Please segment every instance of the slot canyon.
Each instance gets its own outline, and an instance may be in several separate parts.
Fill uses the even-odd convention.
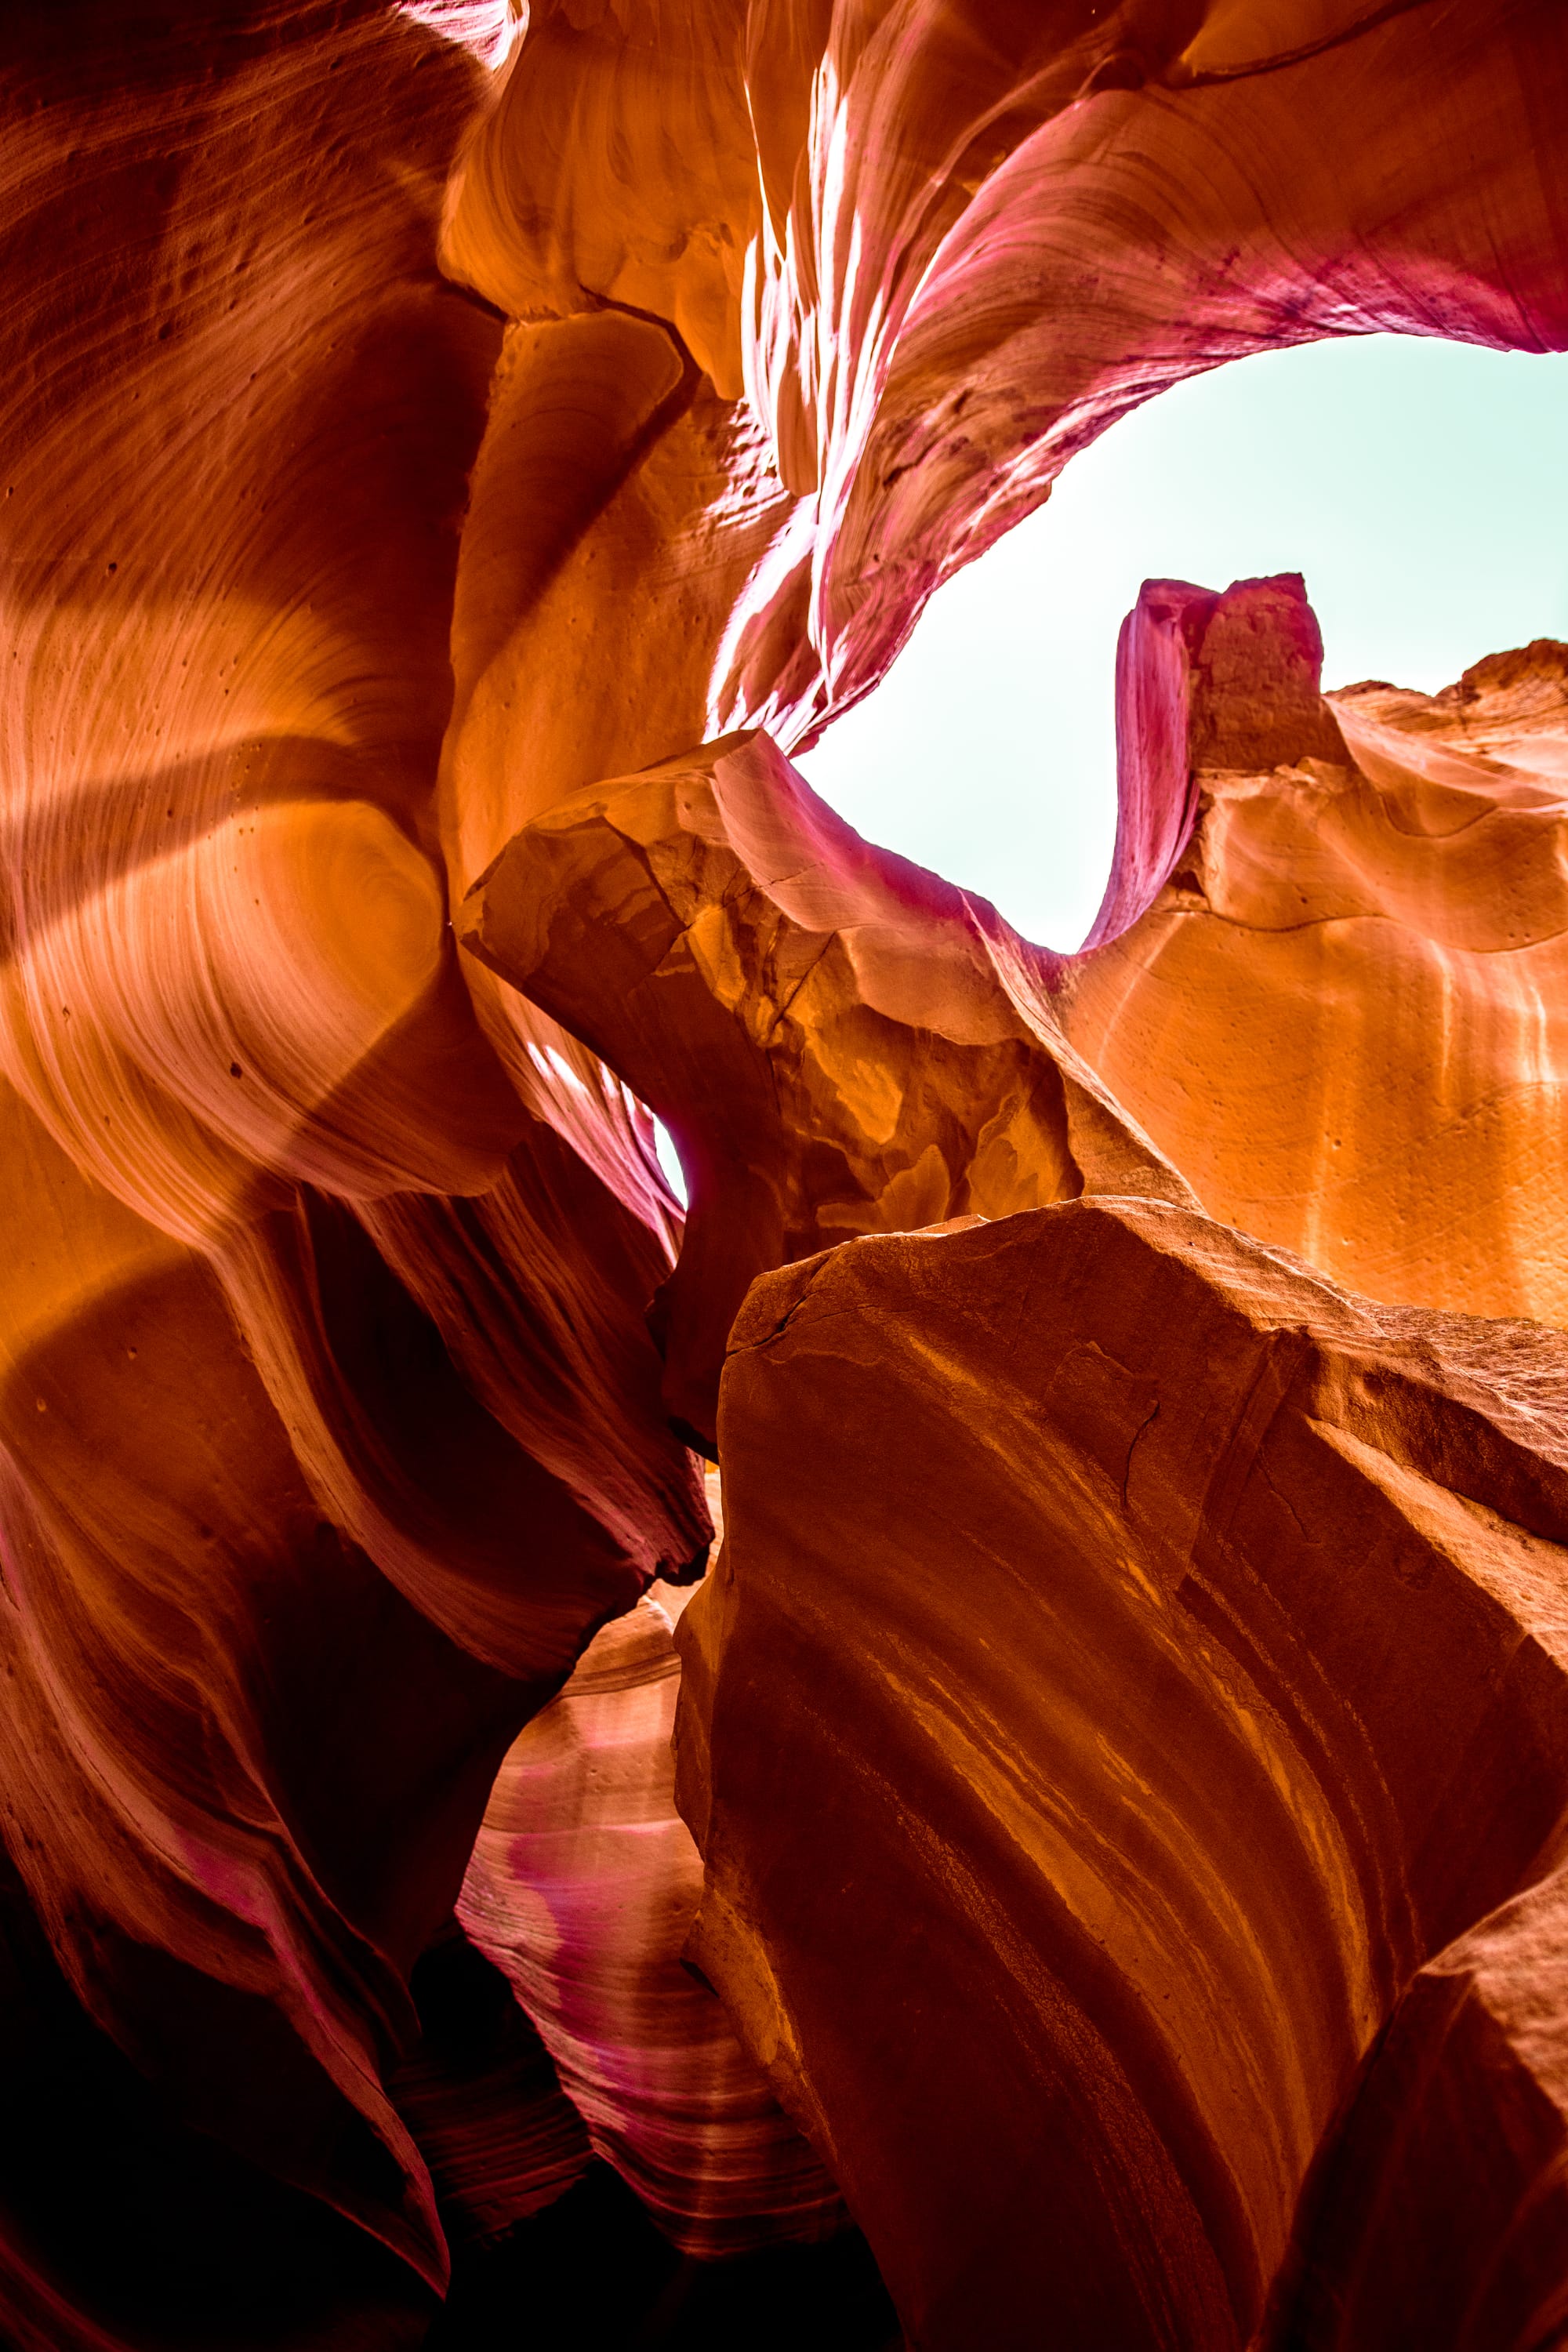
[[[1328,338],[1394,333],[1538,354],[1568,351],[1568,9],[1537,0],[14,0],[0,12],[7,263],[0,410],[0,2347],[23,2352],[1560,2352],[1568,2346],[1568,644],[1483,645],[1450,686],[1324,685],[1322,633],[1302,575],[1144,582],[1116,651],[1116,850],[1099,919],[1071,952],[1029,940],[981,897],[859,835],[795,764],[886,676],[934,593],[1045,504],[1062,469],[1147,400],[1228,362]]]

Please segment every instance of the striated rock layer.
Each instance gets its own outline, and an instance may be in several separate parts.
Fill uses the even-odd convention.
[[[1096,952],[1069,969],[826,817],[784,757],[878,679],[936,584],[1042,499],[1063,462],[1133,404],[1194,369],[1309,336],[1388,327],[1536,351],[1567,342],[1568,37],[1552,0],[1371,7],[1342,0],[664,5],[641,1],[251,0],[223,9],[68,0],[0,23],[7,304],[0,326],[0,2020],[18,2118],[0,2178],[0,2335],[29,2352],[413,2347],[446,2287],[449,2255],[566,2203],[592,2141],[704,2247],[825,2221],[834,2197],[672,1952],[692,1870],[660,1776],[667,1652],[631,1696],[568,1682],[595,1635],[702,1563],[710,1528],[688,1438],[710,1446],[722,1342],[751,1279],[828,1241],[984,1211],[1026,1234],[1034,1219],[1237,1217],[1386,1297],[1555,1315],[1552,892],[1541,866],[1552,659],[1475,673],[1452,707],[1368,690],[1323,713],[1299,600],[1166,587],[1129,633],[1124,858]],[[1510,2162],[1547,2165],[1554,2116],[1531,2005],[1556,1944],[1544,1893],[1494,1935],[1456,1895],[1448,1975],[1405,2011],[1300,2210],[1290,2311],[1385,2333],[1399,2268],[1379,2251],[1385,2192],[1464,2262],[1489,2208],[1405,2114],[1482,2113],[1518,2060]],[[1390,1901],[1386,1968],[1287,2078],[1269,2072],[1292,2031],[1246,2024],[1257,2081],[1279,2093],[1256,2177],[1226,2205],[1253,2126],[1202,2108],[1216,2181],[1170,2201],[1172,2284],[1137,2288],[1226,2339],[1280,2256],[1289,2193],[1368,2031],[1438,1941]],[[1312,1168],[1311,1096],[1258,1108],[1256,1042],[1214,1006],[1253,998],[1266,967],[1279,1002],[1374,1004],[1331,1110],[1350,1180]],[[631,1841],[552,1744],[621,1695],[637,1716],[635,1936],[602,1900]],[[805,2116],[918,2312],[927,2293],[868,2184],[850,2077]],[[537,2036],[452,1919],[489,1807],[479,1862]],[[1160,1005],[1174,1001],[1226,1091],[1213,1118],[1173,1089]],[[548,1956],[521,1926],[559,1830],[564,1935]],[[689,1237],[653,1157],[647,1103],[668,1118],[694,1177]],[[1497,1856],[1545,1830],[1550,1760],[1500,1808]],[[1336,1982],[1363,1918],[1350,1895],[1300,1958]],[[963,2183],[920,2256],[954,2278]],[[1002,1996],[982,1946],[952,2030]],[[1218,1920],[1217,1866],[1170,1897]],[[1257,2012],[1279,1938],[1235,1977]],[[1279,920],[1299,867],[1314,942]],[[778,1750],[768,1802],[789,1815],[796,1762]]]
[[[846,2189],[917,2344],[934,2352],[1053,2342],[1086,2348],[1278,2344],[1538,2346],[1568,2297],[1568,2240],[1561,2227],[1568,1989],[1555,1867],[1568,1794],[1568,1340],[1532,1327],[1432,1316],[1352,1298],[1286,1255],[1167,1202],[1082,1200],[932,1236],[858,1241],[755,1285],[736,1328],[721,1398],[728,1532],[718,1572],[683,1617],[679,1792],[707,1865],[691,1952]]]
[[[1320,698],[1321,642],[1300,579],[1237,583],[1222,597],[1179,583],[1151,583],[1123,634],[1121,690],[1121,818],[1113,880],[1089,951],[1068,961],[1057,1010],[1067,1035],[1218,1218],[1296,1251],[1351,1286],[1393,1301],[1568,1323],[1568,1160],[1564,1157],[1568,881],[1562,847],[1568,804],[1568,647],[1548,641],[1484,660],[1436,698],[1370,682]]]
[[[509,1978],[549,2049],[597,2152],[615,2164],[683,2250],[710,2254],[828,2234],[844,2221],[837,2190],[775,2104],[711,1991],[680,1964],[701,1886],[701,1863],[674,1805],[670,1736],[680,1677],[668,1617],[651,1596],[595,1638],[563,1694],[535,1717],[510,1751],[496,1780],[457,1909],[468,1936]]]
[[[0,1816],[11,1860],[67,1987],[37,1976],[62,2056],[96,2029],[150,2087],[136,2131],[163,2148],[167,2199],[199,2230],[204,2165],[268,2213],[309,2341],[418,2342],[447,2272],[437,2191],[395,2085],[422,2045],[410,1975],[448,1919],[497,1765],[597,1626],[705,1552],[709,1525],[689,1457],[665,1427],[643,1305],[669,1265],[670,1224],[618,1088],[599,1087],[608,1188],[508,1078],[481,1034],[449,940],[433,819],[458,528],[500,331],[436,267],[443,176],[485,86],[469,58],[391,8],[257,5],[216,16],[96,7],[9,12],[4,30],[8,268],[5,391],[4,909],[0,921]],[[0,2334],[51,2352],[186,2328],[205,2347],[267,2334],[243,2256],[193,2275],[187,2308],[149,2237],[118,2231],[113,2179],[139,2162],[134,2134],[115,2164],[85,2171],[80,2210],[43,2216],[26,2180],[0,2195]],[[452,2155],[449,2113],[431,2153],[492,2217],[528,2210],[526,2131],[498,2132],[494,2194]]]

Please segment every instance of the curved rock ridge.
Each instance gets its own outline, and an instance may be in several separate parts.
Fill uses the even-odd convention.
[[[1107,1095],[1064,1037],[1050,998],[1060,960],[1023,941],[986,904],[864,841],[814,794],[765,736],[732,737],[643,773],[581,792],[523,831],[475,886],[459,918],[464,946],[600,1055],[670,1127],[691,1187],[680,1258],[655,1307],[665,1358],[663,1393],[676,1424],[709,1454],[725,1339],[752,1276],[814,1251],[832,1234],[908,1229],[969,1213],[997,1215],[1097,1189],[1192,1200],[1185,1184]]]
[[[689,426],[624,435],[626,362],[573,402],[577,451],[598,441],[606,488],[641,473],[674,562],[638,567],[648,584],[680,583],[681,628],[659,639],[683,693],[707,689],[707,720],[659,737],[677,679],[656,686],[640,740],[596,772],[636,769],[737,726],[763,725],[789,751],[877,682],[937,584],[1040,502],[1064,462],[1127,410],[1188,373],[1249,352],[1331,334],[1394,329],[1538,351],[1568,343],[1568,254],[1559,206],[1568,67],[1558,13],[1542,0],[1364,7],[1336,0],[1068,0],[1047,10],[1003,10],[981,1],[728,7],[541,5],[452,180],[442,225],[444,266],[515,319],[530,349],[631,336],[637,319],[657,319],[725,402],[742,386],[763,445],[742,436],[694,472]],[[623,599],[629,505],[613,494],[589,522],[604,558],[596,581],[579,555],[571,566],[603,632],[602,690],[648,668],[646,634]],[[511,792],[535,792],[538,689],[519,663]],[[740,505],[766,523],[749,577],[725,571]],[[562,595],[552,589],[532,633],[576,667]]]
[[[452,1905],[495,1769],[521,1721],[559,1686],[581,1643],[583,1619],[636,1597],[636,1575],[518,1446],[460,1389],[437,1337],[342,1213],[318,1199],[286,1237],[305,1257],[334,1368],[360,1358],[361,1435],[403,1436],[395,1495],[444,1525],[458,1591],[463,1551],[508,1575],[509,1667],[488,1663],[440,1628],[322,1508],[205,1258],[169,1241],[81,1178],[15,1095],[4,1097],[7,1229],[26,1236],[11,1287],[36,1319],[6,1342],[0,1402],[5,1453],[0,1649],[7,1682],[0,1739],[5,1840],[77,1997],[191,2121],[332,2203],[437,2279],[446,2260],[423,2162],[383,2083],[417,2032],[405,1977]]]
[[[556,1077],[521,1094],[483,1037],[449,937],[435,813],[459,525],[500,331],[437,272],[434,251],[445,173],[485,85],[470,58],[392,8],[258,5],[212,15],[96,6],[13,13],[5,28],[8,299],[0,423],[7,653],[0,690],[0,1180],[8,1246],[0,1277],[1,1819],[7,1849],[64,1975],[47,1999],[79,2005],[150,2085],[141,2129],[199,2216],[200,2147],[317,2278],[291,2325],[310,2342],[417,2342],[447,2266],[429,2170],[391,2087],[421,2040],[408,1975],[451,1910],[497,1764],[601,1622],[703,1554],[710,1528],[690,1457],[667,1431],[643,1307],[669,1265],[672,1224],[624,1091],[595,1078],[607,1189],[545,1118]],[[97,2270],[104,2179],[75,2232],[34,2231],[26,2181],[0,2194],[5,2333],[50,2346],[245,2336],[247,2268],[238,2260],[195,2316],[140,2284],[139,2257]],[[532,2159],[500,2137],[496,2162],[514,2188]]]
[[[862,1239],[755,1284],[735,1330],[720,1402],[727,1533],[718,1571],[682,1618],[678,1795],[705,1855],[704,1895],[689,1949],[842,2183],[918,2346],[1036,2345],[1044,2312],[1063,2347],[1238,2347],[1254,2341],[1278,2279],[1269,2344],[1538,2346],[1568,2290],[1568,2241],[1560,2231],[1568,2008],[1558,1946],[1568,1758],[1568,1340],[1536,1327],[1434,1316],[1352,1298],[1289,1256],[1166,1202],[1080,1199],[944,1234]],[[1291,2228],[1316,2159],[1297,2254]]]
[[[1368,9],[1349,0],[74,0],[10,10],[0,31],[7,301],[0,338],[0,2032],[18,2122],[0,2168],[0,2326],[26,2352],[403,2352],[423,2340],[447,2272],[447,2242],[489,2244],[557,2195],[584,2163],[588,2137],[509,1993],[454,1939],[454,1906],[502,1761],[605,1625],[648,1633],[647,1587],[696,1573],[710,1539],[687,1433],[709,1444],[721,1344],[749,1279],[841,1234],[994,1213],[1008,1231],[1062,1194],[1145,1193],[1272,1230],[1403,1297],[1556,1312],[1549,919],[1551,647],[1473,672],[1457,697],[1316,699],[1310,631],[1279,583],[1260,599],[1170,584],[1130,637],[1128,695],[1150,688],[1124,781],[1126,888],[1073,973],[834,822],[791,774],[785,751],[868,688],[925,598],[1039,499],[1061,463],[1162,384],[1239,352],[1335,331],[1392,327],[1537,349],[1567,340],[1563,211],[1568,38],[1549,0]],[[596,1872],[638,1846],[626,1820],[596,1820],[574,1766],[508,1767],[496,1900],[522,1952],[534,1840],[568,1822],[574,1970],[527,1948],[531,1999],[601,2145],[704,2252],[825,2226],[837,2209],[823,2170],[769,2105],[709,1996],[671,1971],[692,1862],[661,1780],[668,1652],[644,1654],[635,1693],[584,1685],[534,1743],[621,1711],[655,1871],[626,1867],[655,1940],[617,1946]],[[1384,1170],[1436,1136],[1419,1199],[1365,1181],[1334,1241],[1337,1200],[1288,1118],[1255,1196],[1223,1116],[1190,1121],[1145,1054],[1121,1053],[1105,992],[1140,960],[1198,870],[1181,862],[1198,775],[1206,909],[1247,955],[1299,865],[1337,954],[1359,922],[1398,953],[1300,976],[1391,1017],[1405,977],[1427,1028],[1405,1067],[1381,1045],[1344,1056],[1370,1104],[1382,1086]],[[1551,2312],[1552,2092],[1536,1991],[1556,1916],[1543,1890],[1445,1948],[1320,2157],[1283,2322],[1377,2332],[1398,2270],[1369,2178],[1429,2217],[1458,2271],[1507,2234],[1513,2189],[1464,2201],[1462,2166],[1401,2137],[1411,2099],[1439,2116],[1517,2070],[1508,2162],[1536,2168],[1541,2278],[1500,2253],[1498,2294]],[[1293,2079],[1242,2216],[1192,2277],[1224,2277],[1220,2342],[1277,2257],[1284,2194],[1354,2033]],[[1316,736],[1183,758],[1205,693],[1307,717]],[[643,1084],[687,1151],[697,1183],[689,1238],[653,1154]],[[1555,1786],[1549,1759],[1513,1811],[1516,1836]],[[454,2041],[440,1986],[495,2029]],[[506,937],[460,952],[461,908]]]
[[[451,175],[441,226],[444,266],[510,315],[463,533],[451,638],[457,694],[442,757],[441,833],[457,901],[523,827],[576,792],[758,725],[793,750],[882,675],[934,587],[1041,500],[1063,462],[1131,406],[1192,370],[1280,343],[1376,327],[1536,350],[1563,345],[1568,258],[1553,195],[1568,110],[1568,59],[1558,13],[1536,0],[1489,9],[1346,11],[1303,0],[1268,8],[1071,5],[1016,23],[982,6],[666,11],[639,5],[538,7]],[[495,975],[468,970],[484,1030],[520,1087],[620,1195],[657,1223],[658,1198],[595,1058]],[[1376,163],[1398,90],[1398,168]]]
[[[837,2192],[739,2043],[721,2003],[679,1960],[701,1889],[701,1861],[675,1808],[670,1735],[680,1678],[669,1617],[650,1596],[597,1634],[563,1692],[521,1733],[498,1774],[457,1908],[469,1937],[507,1976],[553,2057],[563,2085],[585,2120],[591,2143],[636,2189],[668,2235],[689,2252],[710,2255],[828,2234],[846,2220]]]
[[[1317,699],[1310,658],[1287,681],[1317,634],[1300,581],[1237,583],[1222,598],[1163,583],[1146,590],[1135,625],[1147,644],[1174,594],[1187,614],[1232,615],[1230,668],[1213,660],[1218,616],[1194,653],[1166,633],[1122,683],[1122,830],[1099,949],[1068,961],[1058,1005],[1065,1034],[1218,1218],[1297,1252],[1351,1286],[1391,1301],[1568,1323],[1565,962],[1568,953],[1568,649],[1549,640],[1485,660],[1432,698],[1370,682]]]

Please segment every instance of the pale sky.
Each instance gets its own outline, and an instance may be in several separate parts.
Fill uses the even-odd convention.
[[[1568,630],[1568,356],[1535,357],[1382,334],[1262,355],[1186,383],[1125,419],[1068,468],[1045,508],[937,593],[888,679],[798,763],[813,785],[866,835],[987,896],[1027,936],[1062,949],[1077,945],[1098,910],[1114,833],[1114,652],[1119,626],[1145,577],[1180,577],[1221,589],[1236,577],[1301,571],[1326,641],[1325,684],[1380,677],[1431,692],[1485,654]]]

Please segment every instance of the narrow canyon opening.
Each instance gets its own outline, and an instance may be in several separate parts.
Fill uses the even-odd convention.
[[[985,897],[1026,937],[1065,953],[1078,948],[1094,920],[1110,871],[1116,824],[1115,660],[1118,632],[1145,578],[1184,578],[1218,589],[1239,578],[1301,571],[1324,637],[1327,688],[1373,677],[1433,693],[1487,653],[1568,630],[1568,355],[1506,352],[1418,337],[1374,334],[1261,353],[1187,380],[1135,409],[1068,465],[1046,505],[936,593],[886,678],[795,761],[814,787],[868,837]]]

